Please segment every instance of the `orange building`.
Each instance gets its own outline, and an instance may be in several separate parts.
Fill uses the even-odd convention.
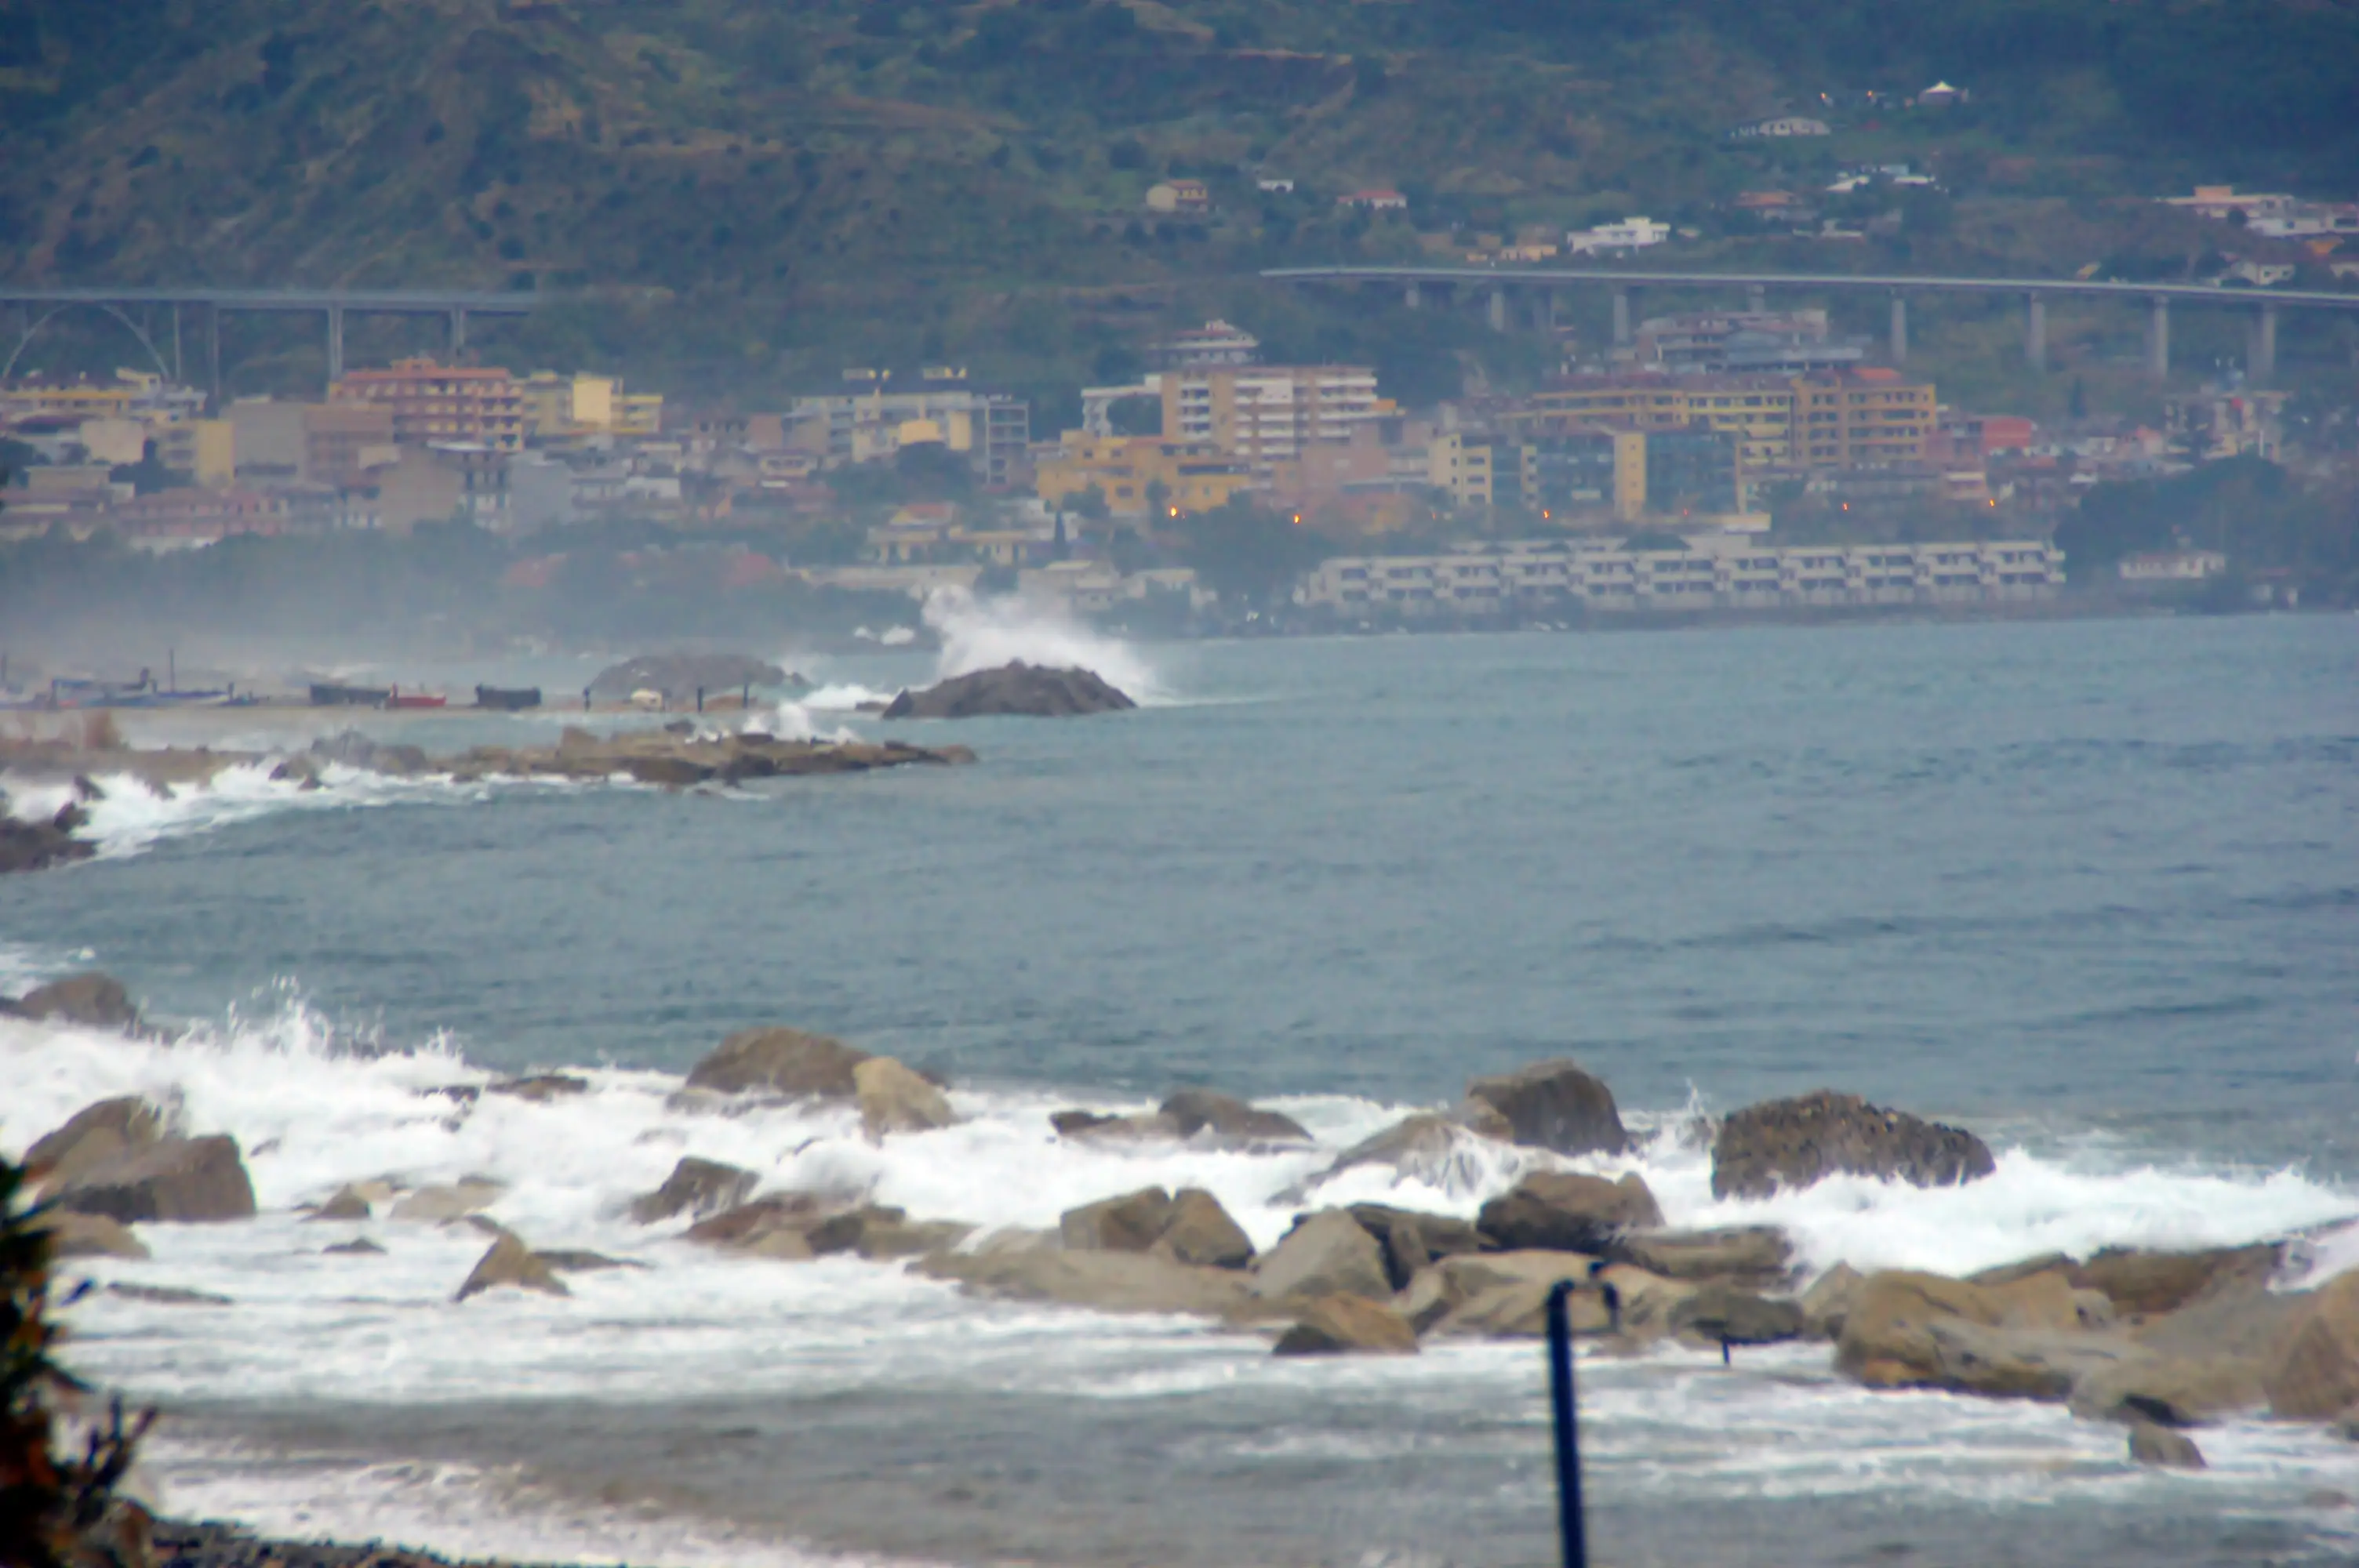
[[[390,369],[351,372],[331,386],[331,403],[375,405],[391,411],[395,442],[406,446],[441,442],[474,443],[505,452],[522,449],[525,428],[524,392],[506,369],[495,367],[445,366],[427,358],[397,361]]]

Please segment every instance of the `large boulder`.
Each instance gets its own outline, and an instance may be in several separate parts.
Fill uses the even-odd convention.
[[[856,1068],[870,1056],[834,1039],[789,1028],[771,1027],[743,1031],[729,1037],[689,1072],[688,1087],[730,1094],[760,1091],[797,1098],[851,1100],[859,1095]]]
[[[919,1273],[959,1282],[968,1293],[1012,1300],[1054,1303],[1103,1311],[1191,1314],[1239,1322],[1268,1317],[1273,1309],[1248,1292],[1246,1277],[1237,1271],[1191,1266],[1152,1253],[1067,1250],[1049,1244],[984,1246],[972,1251],[937,1251],[914,1265]]]
[[[1938,1275],[1896,1271],[1869,1275],[1854,1292],[1837,1344],[1836,1368],[1855,1380],[1873,1388],[1935,1388],[1995,1396],[2061,1400],[2081,1379],[2150,1354],[2123,1336],[2091,1332],[2110,1323],[2110,1305],[2097,1292],[2078,1291],[2060,1269],[2000,1286],[1980,1286]]]
[[[2175,1312],[2198,1299],[2233,1292],[2253,1292],[2264,1289],[2284,1257],[2280,1245],[2267,1244],[2185,1251],[2155,1251],[2134,1249],[2105,1249],[2071,1271],[2075,1284],[2103,1292],[2122,1314],[2142,1316]]]
[[[2284,1420],[2331,1421],[2347,1413],[2359,1414],[2359,1269],[2333,1277],[2304,1304],[2285,1350],[2275,1358],[2263,1383],[2272,1413]]]
[[[1115,1115],[1071,1108],[1051,1113],[1049,1119],[1053,1130],[1061,1138],[1073,1138],[1097,1141],[1118,1142],[1177,1140],[1181,1136],[1176,1122],[1158,1112],[1128,1115]]]
[[[952,677],[923,690],[903,690],[882,711],[885,719],[951,719],[1006,715],[1068,717],[1128,709],[1137,706],[1130,697],[1087,669],[1037,666],[1016,661],[1000,667]]]
[[[528,1290],[557,1296],[566,1296],[571,1293],[548,1260],[532,1251],[521,1238],[510,1233],[503,1233],[494,1242],[456,1292],[453,1300],[462,1302],[493,1288],[513,1288]]]
[[[1409,1323],[1391,1308],[1355,1295],[1332,1295],[1315,1298],[1303,1308],[1300,1318],[1278,1338],[1273,1352],[1280,1357],[1355,1353],[1400,1355],[1419,1353],[1416,1332]]]
[[[141,1097],[119,1097],[91,1104],[35,1142],[23,1158],[45,1191],[67,1185],[92,1169],[136,1151],[151,1147],[162,1141],[169,1128],[166,1111]]]
[[[940,1087],[893,1057],[873,1056],[854,1064],[853,1075],[864,1128],[870,1138],[879,1140],[890,1133],[927,1130],[949,1127],[956,1119],[949,1100]]]
[[[166,1138],[151,1145],[128,1150],[89,1169],[52,1192],[58,1206],[79,1213],[102,1215],[127,1225],[149,1221],[205,1222],[251,1218],[256,1211],[253,1189],[235,1140],[223,1134],[195,1138]]]
[[[1060,1219],[1060,1236],[1067,1249],[1147,1252],[1161,1239],[1174,1215],[1174,1201],[1161,1187],[1151,1187],[1068,1209]]]
[[[1598,1152],[1616,1155],[1625,1152],[1629,1142],[1611,1091],[1604,1083],[1568,1059],[1534,1064],[1507,1074],[1474,1079],[1467,1087],[1469,1099],[1493,1106],[1506,1120],[1516,1143],[1573,1155]]]
[[[1414,1322],[1430,1322],[1431,1332],[1443,1336],[1530,1337],[1545,1333],[1547,1300],[1557,1285],[1569,1281],[1580,1287],[1568,1299],[1568,1324],[1575,1334],[1601,1334],[1608,1329],[1611,1318],[1600,1283],[1598,1260],[1563,1252],[1507,1252],[1448,1258],[1430,1268],[1398,1300],[1399,1309]],[[1437,1314],[1435,1303],[1448,1303]]]
[[[1207,1130],[1219,1139],[1242,1142],[1311,1142],[1311,1136],[1301,1125],[1282,1114],[1256,1108],[1238,1098],[1207,1089],[1177,1090],[1159,1107],[1159,1114],[1171,1122],[1181,1138],[1192,1138]]]
[[[1716,1281],[1764,1290],[1784,1285],[1791,1271],[1792,1245],[1781,1229],[1764,1226],[1695,1231],[1635,1231],[1615,1236],[1606,1246],[1608,1256],[1665,1277],[1694,1281]]]
[[[756,1173],[724,1163],[690,1156],[680,1159],[660,1187],[634,1200],[628,1211],[633,1222],[644,1225],[658,1223],[684,1212],[696,1219],[731,1208],[748,1198],[759,1180]]]
[[[1806,1332],[1813,1337],[1832,1340],[1841,1338],[1851,1306],[1866,1277],[1847,1263],[1838,1262],[1814,1281],[1799,1298],[1806,1322]]]
[[[1553,1172],[1530,1174],[1508,1193],[1484,1205],[1476,1223],[1483,1236],[1503,1249],[1547,1249],[1601,1254],[1624,1232],[1662,1226],[1662,1215],[1648,1187],[1634,1172],[1614,1182],[1593,1175]]]
[[[10,813],[5,792],[0,792],[0,874],[39,870],[94,857],[97,847],[75,835],[88,821],[87,813],[78,802],[69,802],[46,819],[21,819]],[[0,1003],[0,1012],[8,1011],[7,1003]]]
[[[54,1021],[105,1029],[130,1029],[139,1024],[139,1015],[122,982],[102,972],[88,970],[45,984],[9,1002],[0,1002],[0,1012],[38,1021]]]
[[[1215,1197],[1207,1191],[1182,1189],[1174,1198],[1169,1218],[1154,1249],[1184,1264],[1237,1270],[1249,1266],[1256,1252],[1250,1238]]]
[[[1345,1294],[1378,1301],[1389,1300],[1393,1292],[1377,1243],[1346,1210],[1323,1210],[1305,1217],[1256,1264],[1249,1285],[1255,1295],[1268,1299]]]
[[[1480,1251],[1483,1238],[1470,1221],[1374,1204],[1352,1205],[1348,1211],[1380,1246],[1387,1277],[1397,1290],[1406,1288],[1418,1273],[1438,1258]]]
[[[855,1195],[803,1192],[773,1195],[741,1203],[695,1223],[685,1233],[686,1240],[779,1260],[806,1260],[820,1255],[811,1235],[823,1223],[855,1211],[861,1206]],[[847,1246],[857,1243],[857,1230],[844,1240]]]
[[[1858,1097],[1822,1090],[1805,1096],[1752,1106],[1729,1116],[1722,1124],[1713,1144],[1712,1191],[1716,1198],[1768,1196],[1782,1189],[1801,1189],[1832,1174],[1854,1173],[1927,1186],[1960,1184],[1992,1174],[1995,1163],[1986,1145],[1973,1133],[1871,1105]]]
[[[2073,1413],[2089,1419],[2147,1421],[2172,1427],[2196,1426],[2265,1404],[2268,1363],[2257,1357],[2227,1355],[2203,1357],[2173,1357],[2156,1354],[2104,1368],[2082,1379],[2071,1391]]]
[[[1475,1190],[1490,1173],[1490,1160],[1484,1148],[1487,1141],[1449,1117],[1419,1111],[1374,1134],[1343,1152],[1322,1170],[1291,1187],[1281,1196],[1299,1202],[1331,1181],[1358,1168],[1389,1169],[1397,1182],[1412,1181],[1449,1193]]]

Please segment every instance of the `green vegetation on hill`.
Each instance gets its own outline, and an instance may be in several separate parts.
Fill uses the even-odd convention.
[[[961,358],[997,381],[1044,395],[1115,369],[1147,331],[1219,308],[1285,331],[1288,309],[1249,278],[1266,265],[1422,255],[1432,238],[1648,212],[1702,231],[1689,257],[1805,265],[2183,269],[2220,238],[2178,214],[2125,201],[2203,178],[2348,196],[2359,171],[2359,6],[2351,0],[1415,0],[1344,5],[1304,0],[112,0],[105,5],[0,0],[0,273],[19,283],[440,284],[590,291],[592,297],[491,338],[487,351],[545,362],[620,365],[676,393],[809,384],[847,364]],[[1812,188],[1863,157],[1934,168],[1951,193],[1905,203],[1900,232],[1836,252],[1751,234],[1721,204],[1748,186]],[[316,378],[319,350],[296,323],[241,325],[238,391]],[[1408,392],[1471,351],[1512,379],[1513,354],[1455,322],[1399,353],[1387,379]],[[1333,305],[1294,308],[1303,349],[1374,356],[1400,323]],[[1733,144],[1733,124],[1785,109],[1831,119],[1836,136]],[[1157,217],[1141,201],[1155,178],[1206,178],[1215,211]],[[1409,193],[1408,219],[1339,211],[1335,193],[1381,182]],[[1973,102],[1943,112],[1891,105],[1940,77],[1972,89]],[[397,347],[401,327],[372,323],[353,342],[355,358]],[[1258,191],[1256,169],[1297,179],[1292,194]]]

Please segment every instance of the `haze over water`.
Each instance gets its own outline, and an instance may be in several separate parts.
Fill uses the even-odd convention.
[[[353,779],[303,801],[255,783],[179,802],[110,801],[98,824],[125,853],[0,885],[0,945],[24,978],[93,961],[124,977],[156,1012],[212,1022],[212,1044],[78,1051],[0,1024],[13,1148],[98,1094],[169,1082],[199,1121],[240,1134],[267,1211],[388,1169],[431,1180],[484,1169],[515,1184],[495,1214],[537,1242],[632,1253],[653,1271],[582,1278],[575,1300],[446,1302],[481,1238],[372,1230],[392,1252],[336,1273],[291,1216],[160,1241],[122,1277],[221,1290],[235,1310],[89,1304],[84,1362],[182,1411],[166,1478],[217,1510],[485,1550],[683,1562],[848,1550],[957,1561],[1529,1563],[1550,1556],[1539,1353],[1530,1346],[1445,1346],[1407,1364],[1276,1365],[1260,1340],[1181,1325],[978,1304],[864,1262],[778,1267],[701,1257],[612,1214],[690,1151],[790,1178],[853,1174],[918,1214],[1039,1225],[1066,1205],[1151,1183],[1209,1184],[1266,1245],[1294,1208],[1278,1192],[1324,1158],[1083,1153],[1049,1141],[1048,1108],[1147,1101],[1185,1082],[1279,1101],[1333,1146],[1519,1060],[1575,1054],[1656,1138],[1636,1160],[1675,1224],[1778,1220],[1811,1259],[1968,1270],[2054,1248],[2239,1241],[2359,1212],[2357,622],[2323,618],[1381,639],[1137,649],[1158,700],[1113,719],[894,727],[976,747],[979,767],[788,783],[736,798],[603,788],[394,786]],[[2123,1464],[2119,1433],[2047,1408],[1864,1392],[1832,1380],[1823,1346],[1588,1367],[1600,1537],[1614,1562],[2345,1561],[2359,1546],[2351,1517],[2300,1503],[2350,1464],[2329,1437],[2245,1422],[2206,1434],[2205,1477],[2155,1477]],[[1841,1182],[1762,1206],[1714,1204],[1682,1118],[1824,1085],[1976,1128],[2001,1153],[1990,1183],[1931,1195]],[[662,1093],[725,1033],[791,1022],[948,1072],[968,1124],[869,1150],[826,1112],[684,1119]],[[582,1101],[484,1107],[451,1127],[413,1091],[494,1069],[604,1068]],[[914,651],[816,668],[822,681],[886,689],[932,671]],[[1332,1192],[1468,1211],[1515,1175],[1506,1164],[1450,1189]]]

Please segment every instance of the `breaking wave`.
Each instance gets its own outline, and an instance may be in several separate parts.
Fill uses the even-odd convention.
[[[937,677],[949,678],[1020,660],[1032,665],[1088,669],[1143,703],[1169,697],[1156,669],[1130,643],[1086,628],[1051,606],[1017,597],[983,598],[964,589],[944,589],[928,597],[922,618],[940,641]]]

